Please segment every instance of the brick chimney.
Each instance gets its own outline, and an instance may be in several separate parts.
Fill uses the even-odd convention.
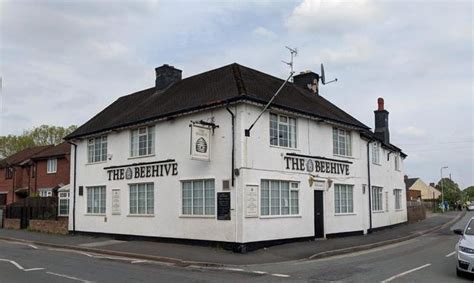
[[[293,83],[298,86],[302,88],[310,90],[312,92],[317,95],[319,91],[319,82],[320,76],[317,74],[311,71],[305,71],[293,77]]]
[[[384,142],[384,143],[389,144],[390,142],[389,123],[388,118],[389,112],[384,109],[384,99],[382,98],[378,98],[377,103],[378,101],[378,109],[374,111],[375,115],[375,128],[374,132],[376,137]]]
[[[434,182],[433,182],[429,184],[431,187],[436,187]]]
[[[179,81],[182,79],[182,71],[166,64],[165,64],[160,67],[155,68],[156,76],[155,84],[156,86],[156,90],[162,90]]]

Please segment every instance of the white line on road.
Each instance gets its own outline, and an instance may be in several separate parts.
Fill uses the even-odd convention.
[[[415,271],[417,271],[430,266],[432,265],[429,263],[413,269],[400,273],[382,281],[380,282],[382,283],[389,282],[395,279],[403,276]]]
[[[450,253],[445,256],[445,257],[449,257],[455,254],[457,252],[454,251]]]
[[[253,273],[263,275],[268,273],[264,271],[252,271]]]
[[[244,269],[234,268],[223,268],[223,270],[232,271],[240,271],[238,272],[246,271]]]
[[[38,249],[39,248],[34,245],[31,244],[29,245],[28,246],[34,249]]]
[[[92,281],[90,281],[74,277],[62,274],[55,273],[51,272],[45,272],[48,274],[56,276],[65,278],[73,280],[78,281],[85,283],[92,283]]]
[[[133,264],[142,263],[144,263],[149,262],[146,260],[134,260],[130,262]]]
[[[272,276],[279,277],[287,278],[291,276],[284,274],[278,274],[274,273],[276,274],[271,274]]]
[[[0,261],[5,262],[11,263],[13,265],[19,269],[26,272],[39,270],[43,270],[45,268],[34,268],[26,269],[16,262],[12,260],[4,259],[0,259]]]

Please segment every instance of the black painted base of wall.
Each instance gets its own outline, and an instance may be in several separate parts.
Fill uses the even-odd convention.
[[[364,235],[364,231],[362,230],[358,231],[356,231],[346,232],[338,233],[326,234],[326,238],[328,239],[335,238],[346,237],[355,236]]]

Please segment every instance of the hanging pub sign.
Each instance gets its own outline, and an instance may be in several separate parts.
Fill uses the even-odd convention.
[[[284,165],[286,170],[301,171],[311,173],[322,173],[340,175],[350,175],[350,166],[352,162],[344,160],[340,160],[322,157],[314,156],[309,156],[297,154],[287,154],[284,157]]]
[[[192,159],[208,161],[210,160],[210,144],[211,128],[206,126],[202,126],[197,124],[190,125],[191,129],[191,138],[190,153]]]

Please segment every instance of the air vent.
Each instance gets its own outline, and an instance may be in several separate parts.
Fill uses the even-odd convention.
[[[223,180],[222,182],[222,186],[223,190],[229,190],[230,188],[230,181],[228,180]]]

